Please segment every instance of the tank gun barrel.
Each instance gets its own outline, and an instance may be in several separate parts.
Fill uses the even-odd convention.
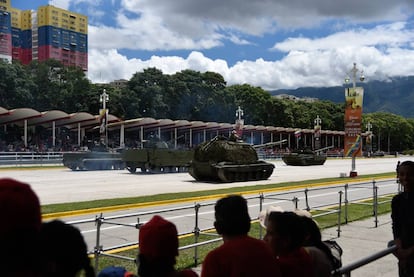
[[[334,146],[332,145],[327,147],[326,147],[315,150],[314,152],[319,153],[329,149],[334,148]]]
[[[199,148],[203,150],[201,151],[207,151],[214,142],[220,139],[224,139],[222,137],[216,136],[215,137],[204,145],[203,145]]]
[[[270,142],[263,144],[256,145],[252,145],[253,148],[256,149],[271,147],[277,145],[281,145],[287,142],[287,139],[285,139],[275,142]]]

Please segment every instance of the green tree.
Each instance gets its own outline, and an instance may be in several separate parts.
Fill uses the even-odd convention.
[[[165,117],[167,105],[164,102],[164,91],[167,84],[167,80],[161,71],[155,68],[147,68],[142,72],[138,72],[134,74],[128,83],[128,88],[132,94],[127,93],[129,99],[136,97],[138,102],[138,110],[137,115],[144,117],[148,117],[161,118]]]
[[[244,118],[246,124],[259,125],[264,125],[270,120],[268,120],[271,116],[266,108],[268,107],[272,100],[270,94],[259,87],[254,87],[247,84],[241,85],[234,85],[227,87],[227,91],[234,96],[236,100],[235,104],[241,106],[244,111]]]
[[[412,124],[412,120],[407,120],[401,116],[389,113],[381,112],[374,113],[364,114],[362,123],[364,128],[366,128],[368,122],[370,122],[372,126],[371,130],[374,134],[373,145],[378,150],[389,152],[400,151],[414,148],[413,147],[414,129]]]
[[[180,119],[209,121],[218,120],[219,115],[223,114],[222,104],[224,104],[220,98],[223,94],[223,89],[225,88],[226,84],[223,77],[219,73],[208,72],[202,73],[191,70],[184,70],[171,76],[170,85],[168,90],[169,94],[165,96],[169,107],[175,107],[176,112],[174,117]],[[172,111],[170,114],[174,114]]]
[[[33,107],[33,97],[32,92],[36,87],[26,70],[24,66],[19,63],[10,64],[0,59],[0,102],[2,107],[10,109],[20,107]]]

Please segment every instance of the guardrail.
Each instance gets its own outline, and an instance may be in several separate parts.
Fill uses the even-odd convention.
[[[40,165],[58,164],[62,164],[63,152],[0,152],[0,166],[13,166],[34,165]]]
[[[377,252],[371,255],[342,267],[332,272],[332,276],[339,277],[351,277],[351,273],[352,271],[370,263],[375,261],[392,253],[396,250],[396,246],[394,245],[387,248]]]
[[[34,165],[38,165],[63,164],[62,161],[64,152],[0,152],[0,166],[13,166]],[[283,153],[267,153],[263,151],[257,151],[259,159],[268,160],[281,160]],[[338,157],[342,158],[344,157],[332,154],[327,154],[327,157]]]
[[[348,206],[351,204],[357,204],[372,205],[374,220],[374,227],[378,227],[378,205],[385,202],[379,202],[379,197],[378,184],[392,180],[385,180],[341,185],[319,188],[307,188],[291,192],[272,193],[246,197],[248,203],[255,201],[259,201],[259,210],[262,210],[266,201],[273,200],[280,200],[292,203],[292,209],[299,208],[319,212],[314,215],[315,218],[333,214],[337,216],[337,237],[341,236],[341,225],[348,222]],[[194,223],[191,231],[181,232],[178,236],[190,235],[194,236],[194,241],[192,244],[180,247],[179,250],[190,249],[194,249],[194,264],[199,265],[199,247],[203,245],[213,243],[221,240],[221,238],[217,238],[218,234],[212,233],[214,226],[209,226],[202,228],[200,224],[200,209],[209,209],[214,210],[215,202],[197,203],[190,205],[172,208],[146,211],[105,217],[102,213],[94,217],[96,218],[67,222],[70,224],[76,225],[88,223],[95,223],[96,227],[96,234],[94,250],[88,254],[93,255],[95,263],[95,269],[98,270],[100,257],[109,257],[134,262],[135,258],[114,254],[114,250],[138,245],[138,241],[133,241],[110,247],[104,247],[101,234],[102,226],[106,224],[116,226],[122,226],[139,230],[141,225],[140,219],[151,215],[172,213],[177,211],[194,210]],[[337,201],[322,204],[312,203],[309,199],[309,194],[328,189],[337,189],[338,197]],[[348,192],[350,187],[354,188],[365,189],[372,192],[371,198],[373,203],[360,202],[367,199],[366,197],[355,197],[351,199]],[[358,262],[351,267],[347,267],[341,268],[341,272],[352,271],[356,265],[361,266],[374,260],[371,256],[362,262]],[[136,224],[127,224],[119,220],[127,218],[136,218]],[[201,234],[215,237],[205,241],[200,241]],[[381,255],[374,254],[375,259],[380,259]],[[299,199],[303,199],[304,203],[301,203]],[[262,237],[261,228],[259,237]],[[135,237],[138,238],[138,231]]]

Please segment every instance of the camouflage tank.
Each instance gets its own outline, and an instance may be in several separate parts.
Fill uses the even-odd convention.
[[[113,170],[111,169],[119,170],[124,169],[125,165],[121,158],[121,154],[119,152],[107,150],[100,150],[102,151],[96,150],[88,151],[66,152],[63,155],[63,165],[69,168],[74,171],[77,170]]]
[[[282,160],[287,164],[285,165],[300,166],[322,165],[324,164],[326,160],[326,156],[313,151],[309,149],[300,149],[302,150],[293,151],[292,153],[286,154],[282,156]]]
[[[122,152],[122,159],[128,171],[132,173],[135,173],[138,167],[142,173],[164,173],[187,172],[189,164],[193,156],[193,150],[174,149],[170,149],[167,143],[163,141],[150,141],[144,144],[144,148],[140,149],[127,149]]]
[[[249,144],[238,141],[233,141],[226,138],[218,136],[211,140],[203,143],[196,147],[194,154],[194,159],[190,162],[189,172],[192,177],[199,181],[227,182],[246,181],[264,180],[269,178],[273,172],[274,168],[273,164],[258,160],[256,150]]]

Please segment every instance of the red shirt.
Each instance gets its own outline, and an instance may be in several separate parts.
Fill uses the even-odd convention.
[[[281,276],[279,268],[269,246],[263,241],[247,236],[241,236],[224,242],[222,245],[208,253],[202,265],[201,277],[241,277],[245,276],[252,277],[266,277],[270,276],[279,277]]]

